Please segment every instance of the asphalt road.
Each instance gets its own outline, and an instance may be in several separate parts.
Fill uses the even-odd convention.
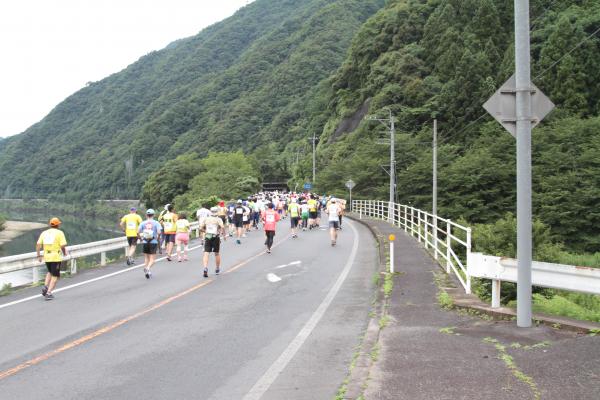
[[[59,281],[59,288],[82,282],[78,287],[55,292],[56,299],[47,303],[40,297],[10,305],[6,304],[34,295],[38,288],[3,298],[0,303],[0,398],[8,399],[60,398],[69,399],[332,399],[345,376],[361,334],[367,325],[373,291],[372,277],[377,265],[374,241],[366,227],[346,221],[336,247],[330,247],[327,230],[302,232],[297,240],[289,237],[288,219],[279,224],[273,254],[264,254],[262,232],[253,232],[240,246],[229,240],[224,245],[222,274],[215,277],[212,259],[209,279],[202,278],[201,249],[193,250],[190,261],[182,263],[161,261],[156,265],[152,280],[146,280],[140,267],[89,283],[85,281],[126,269],[119,265],[80,274],[77,278]]]

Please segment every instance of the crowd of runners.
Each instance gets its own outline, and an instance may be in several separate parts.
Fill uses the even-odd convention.
[[[221,267],[221,243],[230,238],[239,246],[252,231],[264,230],[266,253],[270,254],[272,250],[278,221],[289,218],[292,239],[298,238],[299,232],[319,229],[322,219],[328,220],[329,238],[332,246],[336,246],[338,233],[342,228],[343,217],[346,204],[345,200],[329,196],[306,193],[261,192],[247,198],[229,202],[221,201],[216,205],[211,207],[203,206],[196,211],[195,218],[198,222],[198,228],[204,252],[202,262],[203,276],[208,277],[210,256],[214,253],[215,263],[215,274],[219,275]],[[192,225],[185,213],[177,213],[172,204],[166,204],[159,214],[152,208],[146,210],[144,219],[138,214],[138,210],[134,207],[120,220],[120,225],[124,232],[128,242],[126,265],[133,265],[137,246],[141,243],[144,256],[144,274],[147,280],[152,277],[152,268],[156,260],[156,255],[165,253],[166,261],[187,262]],[[64,256],[67,256],[67,242],[64,234],[60,229],[61,221],[57,218],[52,218],[49,222],[50,228],[41,233],[36,246],[38,261],[45,261],[48,271],[42,291],[45,300],[54,299],[53,291],[60,276],[60,267]]]

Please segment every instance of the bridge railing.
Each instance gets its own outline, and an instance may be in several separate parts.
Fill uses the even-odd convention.
[[[471,228],[463,226],[452,221],[411,206],[375,200],[353,200],[352,205],[353,212],[358,214],[361,219],[363,216],[385,220],[403,229],[407,233],[416,238],[426,249],[431,251],[435,259],[445,268],[447,273],[454,272],[467,293],[471,293],[471,278],[467,264],[471,251]]]
[[[129,245],[125,236],[117,238],[104,240],[89,243],[67,246],[67,256],[63,257],[63,261],[70,263],[70,273],[73,274],[77,273],[77,260],[86,257],[100,254],[100,265],[104,267],[107,263],[107,253],[113,251],[120,250],[124,250],[126,256]],[[15,272],[25,270],[32,269],[33,273],[32,282],[35,283],[41,279],[40,268],[44,266],[44,262],[39,263],[36,252],[22,254],[4,257],[0,257],[0,274]],[[199,235],[199,229],[198,222],[191,222],[191,230],[195,231],[197,238]]]

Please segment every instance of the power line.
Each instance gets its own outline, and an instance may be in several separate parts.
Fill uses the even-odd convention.
[[[575,46],[561,57],[534,78],[536,80],[543,76],[543,75],[559,63],[566,57],[569,55],[594,36],[599,32],[600,32],[600,28],[598,28],[591,34],[587,37],[585,38],[581,41]]]

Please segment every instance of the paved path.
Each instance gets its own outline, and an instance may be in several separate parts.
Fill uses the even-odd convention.
[[[140,268],[56,293],[55,301],[45,302],[40,298],[0,308],[0,398],[16,400],[42,398],[77,399],[332,399],[344,379],[360,336],[367,325],[373,291],[372,277],[376,267],[376,251],[371,233],[361,224],[347,225],[334,249],[330,246],[327,231],[302,232],[297,240],[287,237],[289,221],[280,224],[273,255],[263,254],[263,232],[254,232],[239,246],[230,240],[223,247],[224,266],[222,275],[203,279],[199,250],[195,250],[187,263],[161,262],[155,267],[153,280],[146,280]],[[59,283],[61,288],[125,269],[122,265],[88,271]],[[39,292],[37,287],[0,299],[0,307]],[[267,274],[273,274],[281,280],[272,283]]]
[[[365,394],[365,399],[413,400],[424,399],[557,399],[600,400],[600,337],[583,336],[544,326],[527,329],[517,329],[515,321],[496,322],[441,309],[436,300],[438,289],[434,281],[434,275],[442,271],[416,240],[383,221],[368,220],[369,224],[385,235],[393,232],[397,235],[395,256],[396,268],[401,274],[394,278],[395,286],[391,297],[389,311],[391,322],[380,334],[381,355],[371,371],[369,386]]]

